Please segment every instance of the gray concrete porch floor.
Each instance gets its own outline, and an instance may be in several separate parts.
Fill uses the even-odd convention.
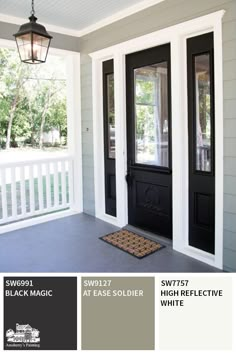
[[[99,237],[117,230],[115,226],[109,224],[90,216],[83,214],[79,214],[15,231],[0,235],[0,272],[141,272],[150,272],[154,273],[165,272],[218,272],[219,270],[177,252],[173,250],[170,244],[166,243],[166,248],[149,256],[142,259],[138,259],[100,240]]]

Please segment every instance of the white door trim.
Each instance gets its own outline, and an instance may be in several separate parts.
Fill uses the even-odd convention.
[[[90,54],[92,58],[93,78],[93,113],[94,135],[94,166],[95,188],[95,216],[120,227],[125,226],[128,222],[127,187],[125,177],[127,170],[126,127],[125,66],[125,55],[166,43],[171,43],[172,100],[172,133],[172,143],[173,149],[172,153],[173,207],[173,248],[178,251],[216,267],[222,269],[223,265],[223,84],[222,61],[222,17],[226,11],[223,10],[182,23],[121,43]],[[196,36],[210,31],[214,31],[215,71],[215,181],[216,186],[215,203],[215,256],[189,246],[188,241],[188,127],[187,92],[187,70],[186,47],[186,38]],[[116,181],[117,203],[117,217],[111,217],[105,213],[104,168],[103,113],[102,80],[102,62],[114,58],[115,102],[116,130]]]

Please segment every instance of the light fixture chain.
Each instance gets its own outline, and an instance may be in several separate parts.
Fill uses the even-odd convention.
[[[34,15],[35,15],[34,2],[34,0],[32,0],[32,9],[31,14]]]

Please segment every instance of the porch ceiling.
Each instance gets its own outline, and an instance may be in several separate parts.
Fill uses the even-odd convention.
[[[101,22],[118,19],[139,11],[163,1],[165,0],[101,0],[97,1],[91,0],[40,0],[36,0],[35,3],[36,16],[39,18],[41,23],[54,26],[63,29],[68,29],[75,32],[74,34],[81,35],[83,31],[87,32],[93,30],[95,24],[101,24]],[[0,0],[0,21],[8,22],[6,17],[9,17],[9,22],[13,22],[10,17],[15,17],[15,23],[21,22],[28,18],[31,8],[31,0]]]

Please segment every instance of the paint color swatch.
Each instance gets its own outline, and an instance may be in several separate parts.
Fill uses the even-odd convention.
[[[171,278],[161,278],[159,285],[159,294],[160,298],[158,319],[159,317],[159,342],[161,350],[190,350],[210,350],[214,351],[221,350],[232,350],[232,279],[228,277],[208,277],[186,277],[181,279],[173,277]]]
[[[4,350],[77,350],[77,277],[4,277]]]
[[[82,349],[87,350],[154,350],[154,319],[155,315],[154,302],[155,297],[154,290],[154,278],[150,277],[83,277],[81,289],[82,307]]]

